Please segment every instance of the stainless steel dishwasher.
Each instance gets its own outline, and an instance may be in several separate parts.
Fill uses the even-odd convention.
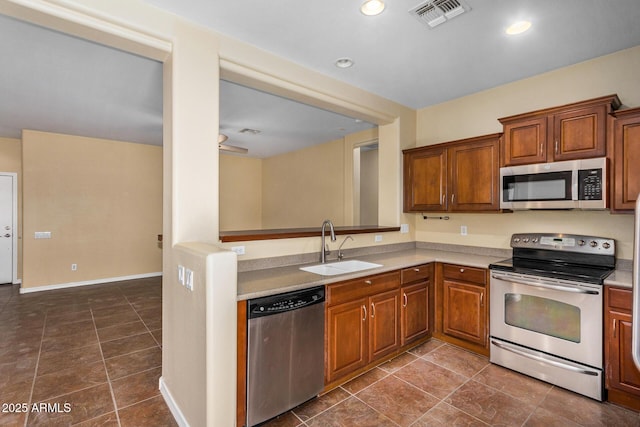
[[[324,322],[325,290],[323,285],[314,288],[250,300],[248,301],[247,362],[247,426],[250,427],[274,417],[318,395],[324,387]]]

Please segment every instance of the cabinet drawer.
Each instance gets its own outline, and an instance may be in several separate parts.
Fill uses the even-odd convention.
[[[632,309],[632,291],[630,290],[623,289],[611,287],[607,287],[608,308],[611,308],[625,311],[631,313]]]
[[[455,280],[474,283],[485,285],[486,283],[486,271],[485,269],[449,264],[443,264],[443,275],[445,279]]]
[[[420,281],[427,279],[431,276],[432,270],[432,264],[425,264],[412,267],[401,270],[401,283],[404,284]]]
[[[372,276],[367,276],[359,279],[351,280],[345,282],[328,285],[327,290],[327,305],[333,305],[338,304],[369,296],[377,293],[400,288],[400,271],[395,271],[388,273]]]

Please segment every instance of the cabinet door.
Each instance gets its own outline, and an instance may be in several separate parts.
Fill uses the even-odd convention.
[[[547,117],[545,116],[509,123],[504,125],[504,161],[506,166],[511,166],[536,163],[542,163],[547,162],[547,151],[546,147],[547,135]]]
[[[607,373],[608,375],[608,386],[622,390],[640,396],[640,373],[634,363],[632,357],[631,347],[632,339],[632,315],[616,312],[610,312],[610,327],[612,328],[610,341],[608,342],[609,348],[609,361],[610,368]]]
[[[500,154],[499,137],[488,140],[459,145],[449,148],[449,169],[450,173],[449,206],[449,211],[499,211],[500,198],[499,193],[499,164]]]
[[[443,147],[412,152],[404,155],[404,212],[443,211],[447,209],[447,150]]]
[[[429,333],[429,292],[430,282],[427,280],[412,285],[406,286],[401,289],[401,300],[402,304],[401,313],[401,345],[405,345],[409,343],[425,336]]]
[[[451,336],[482,345],[486,345],[486,308],[485,287],[476,285],[445,280],[443,282],[443,333]]]
[[[327,370],[327,383],[354,371],[368,363],[367,357],[368,341],[367,319],[368,313],[367,306],[368,302],[367,298],[327,308]]]
[[[552,146],[548,148],[553,151],[553,161],[559,161],[586,158],[601,157],[606,154],[606,121],[607,107],[603,106],[589,107],[556,114],[552,117],[554,124]]]
[[[640,110],[638,110],[638,114],[620,119],[616,119],[614,125],[614,153],[613,157],[614,161],[613,210],[634,210],[636,199],[640,191],[640,152]]]
[[[369,331],[370,329],[369,362],[377,359],[398,349],[400,345],[399,329],[399,294],[398,290],[386,292],[375,295],[369,298]]]

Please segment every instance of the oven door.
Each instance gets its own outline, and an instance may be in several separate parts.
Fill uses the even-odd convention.
[[[568,281],[548,279],[520,274],[492,271],[491,277],[490,326],[491,336],[526,347],[593,367],[602,369],[602,319],[603,302],[602,287],[597,285],[581,284]]]

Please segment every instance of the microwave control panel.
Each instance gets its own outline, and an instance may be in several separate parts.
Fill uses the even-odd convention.
[[[603,196],[602,185],[602,169],[597,168],[595,169],[584,169],[578,171],[578,192],[579,190],[578,199],[581,200],[602,200]]]

